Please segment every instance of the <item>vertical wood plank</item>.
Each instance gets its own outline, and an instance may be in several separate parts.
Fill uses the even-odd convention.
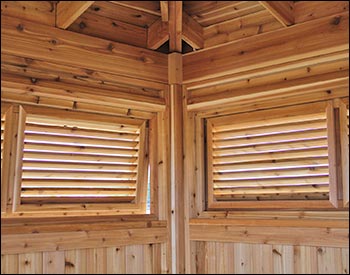
[[[5,142],[3,161],[7,163],[7,168],[2,171],[1,185],[2,207],[2,211],[7,211],[5,212],[11,213],[13,208],[14,194],[14,180],[17,169],[16,166],[16,162],[17,156],[16,156],[18,140],[19,107],[20,106],[16,105],[11,106],[6,115],[5,134],[5,140],[12,142]]]
[[[161,274],[162,272],[162,262],[161,245],[159,244],[153,244],[152,249],[152,273],[155,274]],[[165,255],[164,258],[166,258]]]
[[[185,242],[185,224],[188,223],[188,215],[185,215],[185,202],[184,169],[183,126],[183,97],[182,76],[182,67],[178,67],[182,62],[182,55],[174,52],[169,59],[169,67],[170,101],[170,123],[171,127],[170,132],[170,154],[171,158],[170,163],[171,199],[171,222],[172,230],[171,234],[172,246],[172,266],[173,272],[181,274],[185,273],[185,254],[187,250],[185,248],[187,244]]]
[[[93,248],[91,249],[87,249],[87,273],[90,274],[106,274],[107,265],[106,248]]]
[[[107,260],[106,258],[107,264],[107,274],[125,274],[126,270],[125,261],[126,263],[125,256],[125,248],[124,246],[122,247],[114,247],[106,248]]]
[[[131,245],[126,247],[126,273],[129,274],[142,274],[143,272],[143,263],[144,259],[143,254],[143,249],[142,245]]]
[[[317,253],[316,247],[299,246],[295,246],[294,249],[294,268],[295,274],[313,274],[318,273],[317,262],[317,257],[316,253]]]
[[[214,242],[207,242],[206,244],[207,258],[206,256],[208,270],[207,268],[207,274],[215,274],[217,273],[216,264],[217,260],[216,249],[216,243]]]
[[[19,254],[19,268],[18,270],[19,274],[42,274],[43,272],[43,253],[27,253],[23,254]]]
[[[181,53],[182,49],[182,1],[168,1],[169,5],[169,48],[170,52],[177,52]]]
[[[17,135],[16,143],[15,160],[15,167],[14,171],[10,171],[14,173],[13,182],[14,185],[13,190],[13,198],[12,211],[15,212],[20,204],[21,189],[22,173],[23,152],[24,146],[24,135],[26,120],[26,112],[21,105],[20,107],[19,105],[18,112],[18,128],[16,129]]]
[[[250,274],[253,272],[252,267],[253,263],[252,262],[252,245],[250,244],[239,243],[235,243],[234,248],[234,269],[235,273],[242,274]]]
[[[86,249],[78,249],[76,250],[69,250],[65,251],[65,274],[85,274],[87,273],[86,264],[86,257],[87,257],[86,253]]]
[[[342,272],[342,260],[341,249],[339,248],[322,247],[318,247],[317,250],[317,257],[318,273],[321,274],[341,274]]]
[[[153,250],[153,245],[151,244],[145,244],[147,245],[143,245],[143,274],[152,274],[153,256],[152,258]]]
[[[230,274],[234,273],[234,244],[230,243],[216,242],[216,273],[221,274]]]
[[[205,159],[203,147],[205,146],[204,141],[204,124],[202,119],[196,115],[195,118],[195,126],[196,132],[195,136],[196,150],[196,154],[195,159],[196,165],[195,169],[196,173],[195,175],[196,179],[196,203],[195,208],[197,212],[195,216],[198,216],[204,211],[205,207],[205,188],[203,188],[203,184],[205,181],[205,166],[204,159]]]
[[[193,113],[189,113],[187,110],[187,91],[185,87],[183,87],[183,112],[184,144],[183,143],[184,149],[183,158],[185,170],[184,168],[184,201],[185,237],[185,273],[187,274],[191,273],[191,251],[190,238],[189,219],[194,218],[196,213],[194,208],[195,204],[193,199],[195,198],[195,177],[195,167],[194,158],[195,154],[194,147],[194,126]]]
[[[18,254],[10,254],[8,255],[1,255],[1,274],[18,274],[19,272],[19,258]]]
[[[272,247],[273,267],[273,273],[278,274],[294,274],[294,259],[293,246],[289,245],[273,245]]]
[[[158,127],[159,129],[157,115],[149,121],[149,158],[150,166],[149,164],[150,170],[150,213],[155,214],[153,215],[159,216],[159,203],[160,197],[158,196],[159,188],[160,183],[158,173],[159,173],[158,164],[158,150],[162,150],[162,148],[158,147],[159,142]]]
[[[170,167],[170,90],[168,85],[168,89],[164,91],[164,96],[166,104],[166,110],[162,113],[158,113],[157,117],[158,139],[158,148],[160,148],[157,155],[158,179],[158,189],[157,194],[160,199],[158,201],[158,216],[160,220],[167,220],[169,224],[168,229],[168,235],[169,237],[167,243],[160,244],[161,262],[161,273],[167,273],[171,272],[172,253],[171,238],[172,227],[170,226],[171,212],[171,190]]]
[[[213,134],[212,123],[208,120],[207,120],[205,129],[206,133],[203,133],[207,136],[206,140],[207,156],[206,158],[207,162],[206,164],[207,168],[207,185],[205,185],[207,189],[206,191],[207,195],[207,204],[208,208],[210,208],[214,201],[214,194],[213,173]]]
[[[148,140],[149,142],[148,131],[149,129],[145,121],[140,128],[139,150],[138,165],[139,169],[138,170],[137,176],[136,203],[144,213],[146,212],[147,200],[148,177],[149,151]]]
[[[65,270],[65,262],[64,251],[56,251],[52,252],[43,252],[43,273],[46,274],[64,274]]]
[[[4,127],[4,131],[3,136],[4,134],[3,142],[1,166],[1,212],[6,214],[7,210],[7,204],[11,202],[8,200],[9,196],[8,191],[10,175],[10,171],[11,155],[13,159],[13,155],[11,153],[12,144],[11,139],[12,141],[12,132],[14,128],[13,118],[14,116],[13,107],[11,107],[5,111],[6,110],[1,110],[1,117],[5,119]]]
[[[349,274],[349,248],[343,248],[341,249],[342,259],[342,272],[340,273],[345,274]]]
[[[196,242],[196,255],[197,253],[196,260],[196,274],[207,274],[208,272],[208,265],[207,246],[207,242]]]
[[[197,273],[196,268],[196,263],[198,258],[197,255],[197,242],[193,241],[190,241],[190,248],[191,252],[190,261],[191,268],[189,274],[195,274]]]
[[[340,137],[341,162],[342,178],[342,183],[343,203],[344,207],[348,206],[349,204],[349,147],[348,124],[347,112],[348,112],[346,105],[341,101],[339,101],[339,115]]]
[[[329,197],[330,201],[334,207],[338,208],[338,177],[337,160],[336,145],[337,147],[336,138],[336,130],[334,108],[333,101],[329,101],[327,105],[326,111],[327,117],[327,127],[328,149],[329,171]]]
[[[256,244],[252,246],[251,252],[252,262],[252,267],[251,267],[254,274],[269,274],[273,273],[273,266],[272,249],[272,245]]]
[[[223,273],[228,274],[233,274],[234,272],[234,243],[224,243],[223,246],[223,251],[225,258],[224,262]]]

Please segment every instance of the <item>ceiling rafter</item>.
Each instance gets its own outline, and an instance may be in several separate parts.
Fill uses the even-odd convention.
[[[154,50],[158,49],[160,46],[169,40],[169,26],[168,22],[163,22],[161,18],[160,18],[150,26],[147,30],[147,48]]]
[[[66,29],[81,15],[96,1],[61,1],[57,4],[56,19],[56,26],[62,29]]]
[[[294,2],[292,1],[259,1],[261,5],[267,9],[282,25],[286,27],[294,24],[295,20],[294,19]]]

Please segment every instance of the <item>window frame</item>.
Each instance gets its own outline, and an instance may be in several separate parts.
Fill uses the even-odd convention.
[[[342,182],[342,193],[343,207],[349,207],[349,138],[348,134],[349,128],[348,129],[349,123],[349,115],[348,117],[349,109],[349,97],[344,99],[335,101],[335,107],[339,109],[339,122],[340,142],[341,166],[342,174],[341,172]]]
[[[212,177],[213,173],[212,158],[207,156],[212,156],[212,143],[211,145],[212,122],[221,118],[217,116],[207,117],[201,117],[205,139],[202,147],[204,152],[203,154],[205,158],[204,171],[205,175],[204,194],[204,198],[205,204],[204,211],[219,210],[236,210],[240,209],[245,210],[258,210],[268,209],[272,210],[280,209],[285,210],[304,209],[332,209],[340,207],[339,198],[339,185],[337,159],[336,146],[337,148],[335,126],[337,117],[335,117],[334,107],[334,100],[330,100],[313,103],[306,103],[287,106],[277,106],[274,108],[270,108],[263,110],[254,110],[246,112],[242,112],[220,116],[226,118],[236,116],[241,114],[265,112],[271,110],[272,112],[277,111],[282,109],[291,110],[291,112],[297,113],[293,108],[311,108],[308,110],[315,110],[312,108],[321,108],[327,114],[327,132],[328,148],[329,170],[329,176],[330,180],[329,185],[329,200],[312,200],[308,201],[302,200],[287,200],[253,201],[215,201],[213,194],[213,184]],[[201,139],[197,136],[198,140]]]
[[[86,111],[64,110],[52,107],[40,106],[12,103],[2,103],[2,107],[7,108],[10,115],[17,108],[17,117],[14,117],[7,122],[12,124],[14,129],[11,134],[18,133],[15,149],[16,153],[12,157],[16,163],[15,167],[20,167],[15,169],[14,174],[15,176],[13,180],[2,181],[2,189],[4,184],[10,192],[13,191],[13,201],[4,206],[2,213],[7,212],[7,215],[52,216],[97,215],[130,215],[130,214],[154,215],[155,211],[153,200],[155,196],[152,191],[157,183],[155,182],[157,169],[150,169],[151,187],[151,212],[146,214],[148,176],[148,165],[154,166],[154,142],[156,131],[151,127],[156,128],[157,120],[157,114],[153,114],[150,118],[136,118],[123,117],[111,114],[97,114],[93,112]],[[27,114],[58,117],[69,114],[80,118],[87,121],[106,120],[112,122],[117,122],[124,123],[128,122],[133,123],[138,122],[140,127],[140,146],[144,147],[143,149],[139,148],[137,179],[136,195],[134,203],[56,203],[30,204],[21,204],[22,158],[23,160],[24,134]],[[2,195],[2,204],[6,201]]]

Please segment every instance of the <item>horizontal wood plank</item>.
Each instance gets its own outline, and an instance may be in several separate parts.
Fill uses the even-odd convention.
[[[120,246],[127,245],[146,244],[163,243],[167,241],[167,231],[166,227],[158,227],[154,228],[136,228],[122,229],[103,231],[92,231],[88,230],[67,232],[40,233],[34,234],[25,234],[2,235],[1,242],[1,248],[2,254],[8,254],[34,252],[49,251],[60,251],[73,249],[94,248]]]
[[[120,75],[166,83],[167,81],[167,56],[164,54],[131,46],[79,34],[45,26],[18,19],[2,16],[2,27],[1,31],[2,37],[2,53],[12,54],[30,58],[34,58],[66,65],[81,66],[94,70],[99,70]],[[34,37],[33,32],[39,34]],[[102,58],[105,62],[100,62]],[[18,46],[13,47],[14,43]],[[125,55],[126,51],[129,54]]]
[[[334,24],[334,17],[327,17],[291,27],[285,30],[276,31],[260,35],[259,41],[254,37],[250,37],[218,47],[184,55],[184,83],[189,83],[193,81],[208,79],[236,73],[246,72],[253,69],[262,69],[270,65],[288,66],[288,62],[305,59],[317,55],[322,55],[344,50],[348,50],[348,14],[344,13],[340,15],[340,23]],[[300,48],[296,45],[304,45]],[[321,43],[314,43],[317,41]]]
[[[236,242],[253,243],[276,244],[304,245],[317,246],[348,247],[349,236],[348,235],[348,228],[319,228],[295,227],[291,228],[285,227],[269,227],[264,226],[252,227],[229,225],[190,224],[190,236],[191,240],[202,241]]]

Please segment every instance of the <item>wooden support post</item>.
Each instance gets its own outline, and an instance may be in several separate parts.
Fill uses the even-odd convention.
[[[161,16],[161,20],[164,22],[168,22],[169,18],[169,12],[168,5],[168,1],[160,1]]]
[[[169,48],[170,52],[180,52],[181,54],[182,48],[182,1],[168,1],[169,3]]]
[[[182,55],[179,53],[174,53],[169,55],[169,71],[170,99],[170,107],[171,113],[170,117],[171,133],[171,172],[171,205],[172,243],[172,265],[173,273],[184,274],[185,272],[185,223],[184,218],[185,214],[184,209],[184,198],[185,194],[184,185],[183,148],[183,103],[182,99],[183,95],[182,78]]]

